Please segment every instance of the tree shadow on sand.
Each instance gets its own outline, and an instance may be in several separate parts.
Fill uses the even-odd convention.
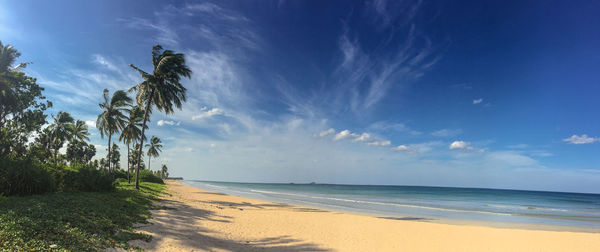
[[[153,217],[151,221],[152,225],[147,225],[141,228],[150,234],[153,238],[152,242],[148,243],[141,241],[135,241],[131,244],[149,250],[154,250],[161,249],[156,246],[162,241],[168,239],[172,239],[182,246],[196,250],[203,250],[210,251],[220,249],[234,251],[329,251],[329,250],[321,248],[316,244],[303,241],[286,235],[255,240],[250,240],[238,241],[220,238],[215,231],[199,226],[201,222],[209,221],[224,222],[226,223],[231,222],[232,217],[220,215],[213,211],[202,209],[192,207],[179,201],[163,199],[156,208],[160,210],[153,211]],[[238,203],[223,201],[209,201],[204,203],[217,205],[228,207],[238,207],[249,209],[262,209],[266,207],[294,207],[284,204],[253,204],[246,202]]]

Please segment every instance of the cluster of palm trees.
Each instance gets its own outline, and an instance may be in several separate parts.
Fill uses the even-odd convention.
[[[94,155],[96,151],[94,146],[85,142],[90,140],[88,139],[90,134],[86,123],[80,120],[75,120],[68,112],[60,111],[56,115],[52,115],[54,122],[47,127],[37,136],[36,140],[33,144],[33,149],[41,160],[47,160],[51,155],[55,165],[57,165],[59,161],[59,151],[68,140],[69,144],[67,150],[67,158],[73,165],[83,161],[85,163],[89,162]]]
[[[96,124],[102,138],[107,135],[108,141],[108,153],[111,154],[111,144],[112,136],[120,132],[119,141],[123,141],[127,145],[128,161],[128,181],[129,177],[130,163],[136,164],[135,170],[136,174],[136,188],[139,189],[139,173],[143,148],[143,144],[146,139],[145,132],[149,118],[155,108],[167,114],[173,113],[175,108],[181,109],[182,103],[186,101],[186,90],[180,82],[182,77],[190,78],[191,70],[185,63],[184,55],[170,50],[164,50],[159,44],[152,48],[152,62],[153,68],[151,72],[146,72],[133,65],[129,65],[141,75],[142,81],[127,91],[135,93],[135,105],[125,91],[121,90],[115,91],[111,97],[108,90],[104,89],[104,102],[99,104],[102,112],[98,117]],[[161,140],[157,137],[153,136],[147,145],[148,164],[149,168],[151,157],[158,157],[162,147]],[[129,151],[132,144],[137,151]],[[135,154],[131,163],[131,153]],[[109,161],[109,171],[111,169]]]

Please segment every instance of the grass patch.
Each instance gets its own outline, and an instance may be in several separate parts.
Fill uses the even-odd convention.
[[[115,191],[109,192],[64,192],[22,197],[8,197],[0,201],[0,251],[8,250],[31,251],[50,251],[50,245],[57,245],[57,249],[51,251],[100,251],[105,248],[111,247],[130,248],[126,241],[140,239],[149,241],[152,237],[136,232],[133,228],[134,223],[146,223],[150,215],[150,208],[152,204],[163,193],[165,186],[161,184],[142,182],[140,186],[140,191],[134,190],[134,184],[120,183]]]

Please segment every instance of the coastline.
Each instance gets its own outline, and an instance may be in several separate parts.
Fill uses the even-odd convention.
[[[534,225],[515,228],[511,222],[509,226],[489,226],[484,223],[458,222],[460,223],[445,223],[449,220],[423,220],[390,216],[379,216],[264,201],[212,192],[181,184],[177,181],[167,181],[169,194],[157,205],[149,224],[140,225],[139,230],[154,237],[151,242],[133,241],[132,245],[151,251],[183,251],[198,250],[221,251],[397,251],[508,251],[600,251],[600,233],[579,231],[564,229],[549,231]]]

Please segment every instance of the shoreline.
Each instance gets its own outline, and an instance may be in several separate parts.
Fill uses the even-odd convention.
[[[197,189],[243,198],[273,203],[287,204],[292,206],[316,208],[327,211],[338,212],[354,215],[368,216],[378,218],[402,221],[408,221],[427,222],[454,225],[467,226],[480,226],[496,228],[511,229],[533,230],[569,232],[600,233],[600,228],[586,226],[566,225],[542,224],[515,222],[507,222],[487,220],[463,219],[445,218],[425,216],[413,216],[389,213],[373,212],[354,210],[343,207],[336,208],[325,205],[319,206],[310,203],[304,204],[283,200],[279,201],[257,197],[256,198],[243,195],[237,195],[224,192],[219,192],[206,188],[201,188],[185,183],[185,180],[172,180],[184,186],[188,186]]]
[[[154,237],[151,242],[135,241],[130,243],[149,251],[291,251],[487,251],[600,251],[600,234],[588,232],[533,230],[514,228],[481,226],[468,223],[456,224],[414,220],[409,218],[396,219],[385,216],[372,216],[311,207],[270,202],[209,191],[182,184],[177,181],[167,181],[169,195],[164,196],[152,212],[150,223],[140,225],[139,230]]]

